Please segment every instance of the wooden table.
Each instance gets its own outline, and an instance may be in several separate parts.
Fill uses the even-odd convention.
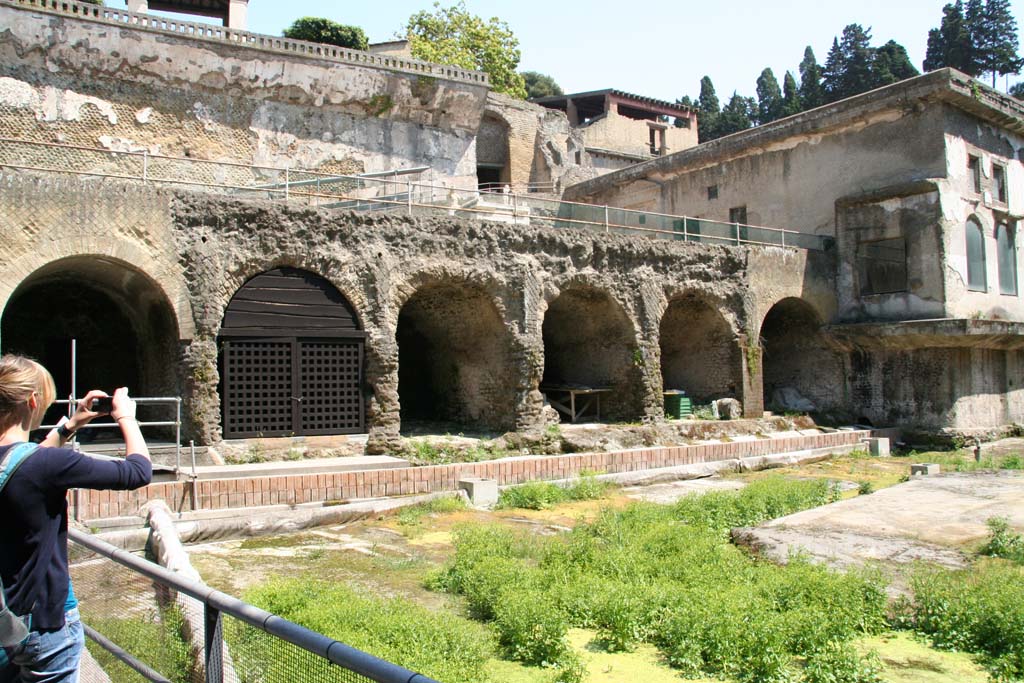
[[[568,417],[573,424],[577,423],[592,406],[596,415],[596,420],[600,421],[600,395],[611,392],[611,388],[558,385],[545,385],[540,387],[541,391],[546,395],[550,404],[557,410]],[[577,407],[577,395],[583,399]],[[558,396],[560,400],[554,397]]]

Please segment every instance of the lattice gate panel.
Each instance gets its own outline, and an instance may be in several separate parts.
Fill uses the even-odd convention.
[[[293,342],[233,341],[224,344],[223,351],[224,385],[224,438],[235,438],[259,436],[286,436],[293,433]]]
[[[363,341],[324,341],[320,342],[299,342],[299,386],[297,395],[301,396],[299,434],[325,434],[358,433],[364,431],[362,385]]]

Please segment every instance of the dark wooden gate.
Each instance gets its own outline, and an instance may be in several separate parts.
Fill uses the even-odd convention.
[[[279,268],[256,276],[242,286],[229,303],[220,335],[224,438],[359,433],[365,431],[363,391],[363,360],[365,333],[361,331],[353,309],[335,287],[318,275],[292,268]]]

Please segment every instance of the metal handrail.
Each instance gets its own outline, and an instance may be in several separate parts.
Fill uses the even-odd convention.
[[[167,427],[172,426],[176,428],[175,446],[176,450],[175,469],[176,474],[180,472],[181,438],[181,409],[183,400],[179,397],[133,397],[132,400],[137,404],[174,404],[176,413],[174,421],[151,421],[139,422],[139,427]],[[116,425],[109,423],[88,423],[79,429],[90,429],[109,428]],[[55,400],[54,404],[71,406],[77,404],[78,399],[72,398]],[[58,424],[40,425],[39,429],[44,429],[48,430],[56,428]]]
[[[222,647],[220,623],[220,615],[225,614],[315,655],[325,658],[334,664],[378,683],[439,683],[432,679],[352,647],[216,590],[202,583],[186,579],[161,566],[145,560],[74,528],[70,528],[67,535],[70,541],[142,575],[159,584],[200,601],[204,606],[206,613],[205,625],[216,627],[206,633],[207,651],[220,651]],[[223,683],[223,673],[217,666],[208,666],[206,683]]]
[[[142,175],[44,167],[0,162],[0,167],[41,172],[73,173],[79,175],[114,178],[172,185],[183,185],[242,192],[262,192],[273,198],[305,198],[311,205],[315,199],[333,202],[367,202],[373,205],[390,205],[411,211],[415,208],[456,211],[461,213],[510,215],[507,209],[490,207],[476,208],[465,204],[490,192],[408,181],[402,185],[406,191],[403,196],[368,197],[347,193],[345,187],[338,193],[323,192],[325,184],[351,183],[364,190],[372,187],[395,188],[396,182],[388,176],[379,179],[366,176],[349,176],[296,169],[242,164],[237,162],[220,162],[162,155],[151,155],[147,152],[117,152],[102,148],[29,141],[0,137],[0,143],[84,151],[115,157],[120,155],[142,157],[143,163]],[[744,224],[649,211],[639,211],[609,206],[540,198],[530,194],[521,195],[514,193],[505,194],[513,219],[550,220],[565,224],[602,229],[606,232],[625,231],[656,237],[663,236],[686,241],[697,240],[725,244],[800,248],[793,242],[811,237],[819,243],[818,249],[824,249],[824,237],[782,228]],[[284,182],[243,185],[228,183],[215,183],[191,179],[154,177],[147,164],[149,159],[161,159],[185,163],[232,167],[283,174]],[[682,231],[670,230],[616,222],[609,219],[612,211],[641,220],[651,217],[682,224]],[[603,220],[586,220],[563,215],[566,207],[570,212],[577,208],[584,211],[603,211]],[[730,234],[724,235],[689,232],[688,227],[692,222],[716,227]],[[777,236],[775,241],[751,239],[742,235],[751,229]],[[543,208],[549,215],[537,215],[530,207]],[[425,202],[418,200],[426,195],[431,201]],[[314,186],[318,192],[305,189]],[[444,198],[433,202],[434,196]],[[456,202],[461,196],[466,202]]]

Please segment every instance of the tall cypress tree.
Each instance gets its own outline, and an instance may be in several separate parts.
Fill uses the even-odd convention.
[[[753,126],[753,121],[757,114],[757,104],[753,98],[741,96],[734,92],[728,103],[722,110],[716,132],[716,137],[720,137],[748,129]]]
[[[783,88],[783,103],[781,116],[786,117],[799,113],[802,109],[798,87],[795,78],[791,72],[787,71],[784,77]]]
[[[925,72],[946,67],[952,67],[973,76],[979,73],[974,62],[972,36],[966,19],[962,0],[957,0],[952,4],[944,5],[940,27],[929,31],[926,56],[923,66]],[[973,11],[977,14],[977,6]]]
[[[837,37],[834,37],[833,44],[829,51],[822,73],[822,86],[826,103],[841,99],[842,78],[845,70],[845,60]]]
[[[756,82],[757,106],[757,125],[764,125],[781,117],[783,105],[782,94],[777,80],[771,68],[765,68],[761,73]]]
[[[709,76],[705,76],[701,79],[700,88],[700,94],[697,101],[698,119],[698,136],[699,142],[704,142],[718,137],[717,131],[719,118],[721,109],[719,100],[716,94],[714,86]]]
[[[804,53],[804,57],[799,66],[800,80],[799,92],[801,109],[805,110],[815,108],[825,103],[825,94],[822,82],[822,67],[818,64],[814,53],[811,47],[807,46]]]
[[[995,88],[997,75],[1018,73],[1024,64],[1017,51],[1018,46],[1017,25],[1009,6],[1009,0],[987,0],[982,12],[980,21],[974,27],[973,43],[978,54],[977,62],[980,72],[990,72],[992,76],[992,84]]]
[[[919,75],[918,71],[913,65],[905,48],[895,41],[891,40],[882,46],[874,50],[874,54],[872,67],[874,87],[890,84]]]

